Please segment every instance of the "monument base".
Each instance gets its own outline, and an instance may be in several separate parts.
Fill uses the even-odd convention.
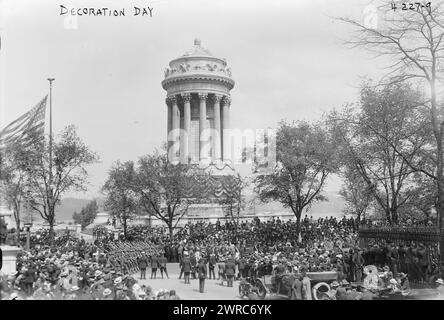
[[[222,206],[217,204],[209,203],[211,204],[194,204],[189,207],[187,214],[185,218],[188,222],[195,222],[200,220],[204,220],[207,222],[215,223],[218,218],[224,218],[224,212]]]
[[[3,263],[1,271],[4,274],[15,274],[17,270],[16,269],[16,264],[17,256],[22,250],[22,248],[17,246],[1,245]]]

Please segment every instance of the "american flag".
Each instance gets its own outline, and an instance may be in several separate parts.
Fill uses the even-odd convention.
[[[2,130],[0,132],[0,150],[5,148],[14,143],[18,143],[19,142],[27,145],[36,142],[36,140],[40,141],[44,139],[45,113],[46,110],[47,94],[35,107],[8,125]]]

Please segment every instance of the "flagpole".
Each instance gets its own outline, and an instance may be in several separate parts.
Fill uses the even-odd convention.
[[[49,81],[50,89],[50,110],[49,137],[49,173],[50,189],[51,187],[52,181],[52,149],[53,145],[52,136],[53,136],[52,131],[52,82],[56,79],[52,78],[48,78],[47,80]],[[52,193],[52,189],[51,189],[51,193]]]

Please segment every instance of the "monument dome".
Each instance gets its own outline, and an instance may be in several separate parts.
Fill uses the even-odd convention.
[[[231,77],[231,70],[227,65],[226,60],[215,56],[208,50],[202,47],[200,39],[195,39],[193,48],[181,56],[169,62],[169,67],[165,71],[165,78],[162,82],[163,89],[167,90],[168,96],[180,93],[195,92],[198,88],[201,92],[214,93],[219,93],[226,96],[234,86],[234,82]],[[204,80],[201,82],[198,80]]]

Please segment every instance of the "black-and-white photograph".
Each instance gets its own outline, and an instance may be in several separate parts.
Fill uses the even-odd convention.
[[[204,317],[218,315],[273,315],[272,304],[279,300],[444,300],[444,1],[335,0],[0,0],[0,300],[176,300],[165,314]],[[197,304],[201,299],[219,301],[218,310]],[[189,308],[185,301],[195,301],[196,307]]]

